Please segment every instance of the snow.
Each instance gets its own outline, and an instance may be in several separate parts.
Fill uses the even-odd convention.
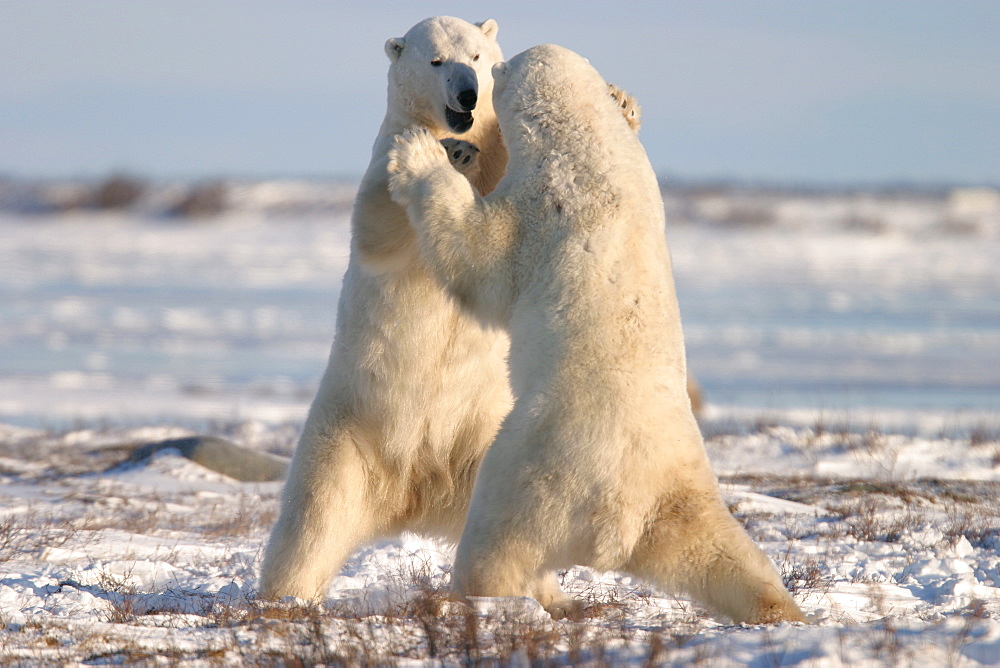
[[[980,193],[774,193],[745,190],[667,190],[668,229],[691,363],[709,401],[701,423],[729,507],[780,569],[812,625],[736,626],[711,618],[691,603],[622,574],[573,567],[562,576],[564,587],[588,605],[585,619],[554,621],[531,600],[478,599],[468,608],[443,599],[454,548],[413,534],[362,547],[333,581],[322,607],[291,601],[265,605],[254,594],[262,547],[277,510],[280,483],[239,483],[164,450],[146,462],[123,464],[134,445],[203,432],[225,437],[252,449],[289,455],[326,360],[350,240],[343,184],[275,182],[230,186],[230,208],[211,219],[179,219],[162,216],[165,185],[130,210],[53,213],[41,206],[2,206],[27,195],[0,197],[0,662],[7,664],[180,663],[185,665],[396,661],[406,666],[473,661],[709,665],[1000,665],[1000,215]]]

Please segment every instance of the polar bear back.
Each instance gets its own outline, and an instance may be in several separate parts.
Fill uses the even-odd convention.
[[[640,383],[647,392],[668,391],[684,397],[684,352],[679,313],[664,234],[664,214],[657,180],[642,146],[607,93],[607,83],[585,59],[561,47],[548,45],[528,50],[494,69],[496,110],[510,153],[508,173],[491,200],[507,199],[520,214],[520,240],[513,259],[514,303],[509,324],[513,347],[520,352],[511,358],[512,381],[519,396],[547,375],[578,375],[577,382],[594,385],[596,374],[614,385]],[[563,388],[568,378],[562,378],[557,384]]]

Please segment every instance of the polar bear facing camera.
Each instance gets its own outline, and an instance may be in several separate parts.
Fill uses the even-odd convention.
[[[491,191],[504,173],[507,157],[492,108],[492,65],[502,60],[496,20],[475,24],[451,17],[434,17],[417,23],[403,36],[384,43],[389,62],[387,109],[353,207],[351,253],[339,300],[336,336],[327,367],[292,460],[281,500],[280,513],[265,550],[260,589],[263,597],[321,598],[334,574],[360,545],[407,530],[457,541],[463,526],[476,470],[511,403],[505,358],[509,339],[503,332],[484,329],[473,316],[463,313],[420,260],[413,231],[402,208],[389,199],[386,155],[396,134],[412,124],[424,127],[438,139],[473,143],[480,149],[471,185],[483,194]]]
[[[494,67],[494,106],[510,155],[506,175],[492,194],[481,198],[453,168],[435,137],[417,128],[401,136],[389,157],[390,193],[406,207],[428,264],[461,304],[486,322],[506,328],[511,340],[509,366],[515,403],[481,465],[453,573],[453,585],[460,594],[478,596],[529,596],[540,574],[576,564],[627,572],[690,596],[733,621],[759,623],[804,619],[773,567],[725,507],[687,396],[685,354],[657,181],[643,149],[601,77],[584,58],[559,46],[538,46]]]

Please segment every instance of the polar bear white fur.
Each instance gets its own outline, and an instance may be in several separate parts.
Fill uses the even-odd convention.
[[[688,595],[734,621],[757,623],[804,619],[770,562],[726,509],[687,396],[684,343],[664,232],[663,209],[657,182],[644,151],[599,74],[580,55],[549,44],[530,49],[494,69],[494,105],[510,155],[507,174],[492,194],[482,198],[452,167],[435,138],[419,128],[403,135],[389,156],[390,192],[407,209],[427,261],[458,300],[485,322],[506,327],[511,337],[510,370],[515,404],[482,463],[453,570],[453,585],[460,594],[478,596],[529,596],[542,573],[576,564],[625,571]]]
[[[262,597],[322,597],[330,580],[358,545],[407,530],[458,540],[463,525],[476,470],[511,402],[505,358],[509,341],[504,333],[483,328],[445,293],[419,258],[414,234],[403,209],[391,201],[387,189],[387,153],[397,132],[417,124],[439,139],[460,136],[480,149],[472,185],[480,193],[490,193],[504,172],[507,157],[492,108],[492,65],[502,60],[494,19],[476,25],[456,18],[438,17],[419,22],[401,38],[388,39],[385,48],[390,60],[387,110],[353,208],[351,253],[338,307],[336,336],[327,367],[289,469],[278,517],[265,551],[260,587]]]

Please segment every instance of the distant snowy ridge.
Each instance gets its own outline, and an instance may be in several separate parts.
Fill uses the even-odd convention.
[[[669,224],[704,223],[725,226],[849,231],[874,235],[898,233],[921,235],[1000,236],[1000,191],[989,187],[951,188],[782,188],[763,186],[677,184],[672,181],[664,181],[663,195]],[[192,218],[206,218],[232,212],[274,215],[350,211],[358,182],[348,179],[219,180],[195,182],[173,181],[145,181],[129,176],[115,175],[102,180],[48,181],[0,180],[0,212],[24,215],[66,213],[83,210],[122,210],[138,216]]]
[[[357,182],[345,180],[222,180],[191,182],[177,181],[147,182],[130,176],[113,176],[100,181],[40,181],[0,180],[0,212],[25,215],[36,214],[50,215],[85,210],[117,210],[140,216],[161,217],[204,218],[228,212],[257,212],[268,214],[310,213],[326,211],[341,212],[350,209],[357,187]]]

